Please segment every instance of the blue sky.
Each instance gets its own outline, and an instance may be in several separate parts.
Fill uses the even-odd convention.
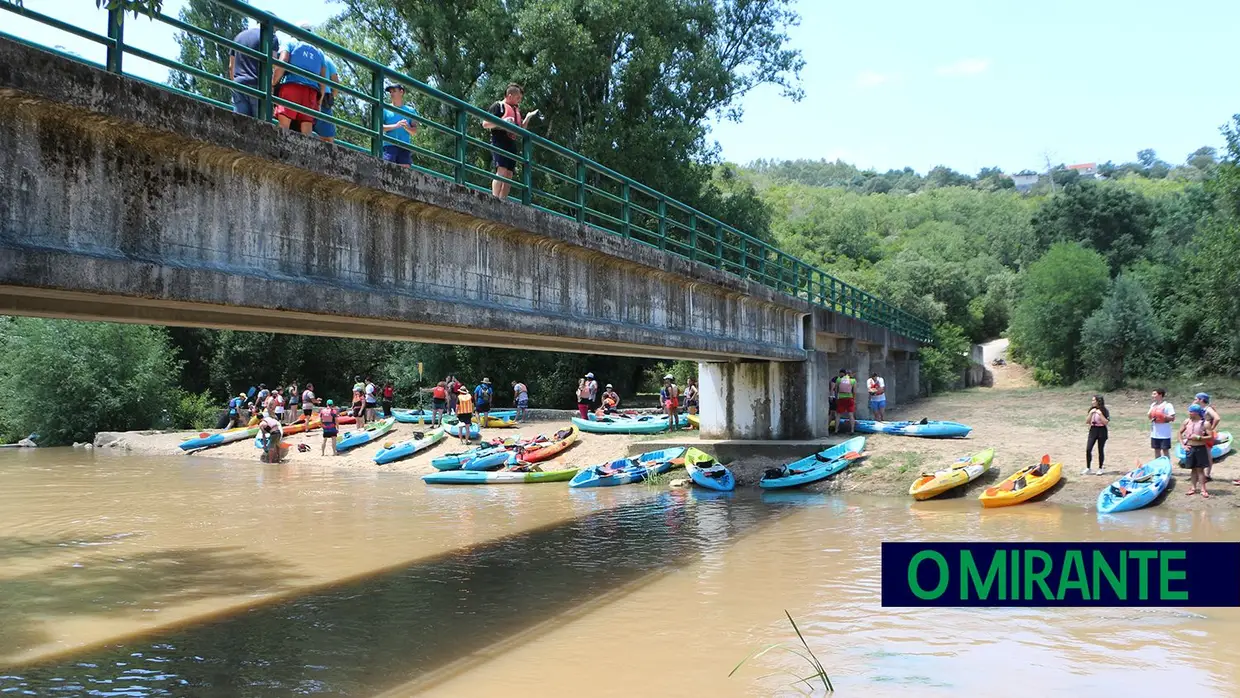
[[[1220,145],[1219,127],[1240,109],[1236,96],[1229,30],[1240,24],[1240,0],[1045,0],[1020,2],[1015,0],[890,0],[880,3],[803,0],[797,5],[803,22],[791,32],[791,44],[802,51],[806,62],[802,77],[805,100],[794,104],[767,87],[745,97],[743,123],[716,123],[713,133],[726,159],[744,163],[759,158],[834,158],[882,170],[909,165],[922,172],[940,163],[970,173],[994,164],[1010,172],[1043,168],[1046,154],[1056,163],[1134,160],[1137,149],[1154,148],[1163,159],[1176,164],[1200,145]],[[89,0],[25,0],[27,7],[103,32],[102,16]],[[252,0],[253,5],[294,21],[321,22],[340,9],[340,5],[320,0]],[[102,62],[102,50],[82,40],[4,15],[5,30],[42,43],[59,44]],[[171,30],[146,19],[126,22],[127,40],[158,54],[176,56]],[[163,79],[165,70],[137,60],[126,67],[148,77]],[[183,0],[165,0],[165,12],[175,15]]]

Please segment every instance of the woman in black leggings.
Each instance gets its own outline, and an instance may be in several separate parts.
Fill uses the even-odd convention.
[[[1109,412],[1106,408],[1104,398],[1100,395],[1096,395],[1092,398],[1091,407],[1087,416],[1087,423],[1089,427],[1086,455],[1086,467],[1082,472],[1083,476],[1091,473],[1090,467],[1092,463],[1092,451],[1095,443],[1097,444],[1099,468],[1095,474],[1099,475],[1103,473],[1105,459],[1104,450],[1108,435]]]

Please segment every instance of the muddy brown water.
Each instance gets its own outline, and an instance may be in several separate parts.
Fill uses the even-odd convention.
[[[351,696],[600,696],[803,695],[782,672],[805,672],[792,655],[768,654],[727,677],[740,659],[769,643],[796,640],[782,613],[791,612],[843,696],[1234,696],[1240,683],[1240,610],[1234,609],[884,609],[879,606],[879,544],[885,540],[1235,540],[1238,518],[1226,511],[1171,512],[1156,508],[1113,518],[1045,503],[982,512],[971,498],[936,503],[807,493],[720,495],[637,486],[571,492],[564,484],[435,489],[404,473],[360,473],[188,457],[128,457],[51,449],[0,453],[0,691],[31,695],[220,696],[346,695]]]

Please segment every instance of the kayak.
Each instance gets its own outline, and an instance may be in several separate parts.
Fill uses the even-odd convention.
[[[503,415],[498,413],[491,413],[486,416],[480,416],[477,418],[482,427],[491,428],[514,428],[518,425],[515,418],[515,412],[510,416]]]
[[[480,455],[498,450],[504,451],[504,447],[493,444],[485,444],[459,452],[451,452],[439,457],[434,458],[431,462],[432,466],[439,470],[455,470],[460,468],[462,464]]]
[[[1167,487],[1171,478],[1172,468],[1170,458],[1161,457],[1146,463],[1138,468],[1131,471],[1101,491],[1097,501],[1097,509],[1099,513],[1108,514],[1139,509],[1153,502]]]
[[[349,432],[341,436],[337,443],[336,450],[339,453],[373,442],[393,429],[396,423],[395,418],[387,418],[370,424],[363,430]]]
[[[931,473],[923,473],[911,486],[909,492],[916,500],[924,500],[932,498],[949,490],[977,479],[990,468],[994,454],[994,449],[988,449],[977,454],[960,458],[948,468]]]
[[[553,482],[570,480],[579,472],[574,468],[561,470],[545,471],[503,470],[490,472],[468,471],[451,471],[428,474],[423,477],[424,482],[431,484],[453,484],[470,485],[493,484],[526,484],[544,482]]]
[[[434,414],[430,411],[422,410],[396,410],[394,409],[392,413],[397,422],[403,423],[418,424],[428,422]]]
[[[426,449],[443,440],[445,433],[444,428],[436,428],[431,431],[391,446],[380,449],[373,458],[374,462],[378,464],[386,464],[410,457]]]
[[[725,466],[717,462],[714,457],[695,448],[689,448],[684,455],[685,467],[693,483],[707,489],[719,491],[731,491],[735,489],[735,479],[731,471]]]
[[[572,423],[581,431],[589,433],[612,434],[655,434],[668,430],[668,417],[659,415],[647,416],[635,418],[619,418],[612,416],[599,417],[592,420],[584,420],[577,417],[572,417]],[[688,422],[686,415],[680,415],[678,421],[679,426],[687,428]]]
[[[463,462],[461,468],[468,471],[485,471],[496,470],[509,463],[515,463],[515,454],[504,447],[498,447],[489,451],[481,453]]]
[[[602,464],[586,468],[577,473],[572,479],[569,486],[575,488],[615,486],[643,481],[652,474],[666,473],[676,465],[678,460],[682,462],[686,451],[685,447],[677,447],[642,454],[636,457],[619,459],[606,464]]]
[[[461,427],[459,422],[456,423],[449,424],[445,427],[448,434],[454,437],[460,437]],[[476,439],[480,437],[480,430],[479,425],[475,423],[471,423],[469,426],[469,431],[468,438],[472,439]]]
[[[542,462],[553,458],[569,448],[578,440],[579,432],[576,426],[556,432],[549,440],[541,441],[536,440],[532,443],[521,446],[518,452],[520,460],[529,463]]]
[[[882,422],[867,420],[855,420],[855,431],[862,433],[879,433],[908,436],[947,438],[966,438],[971,431],[971,427],[955,422],[930,420],[912,421]]]
[[[844,470],[855,460],[860,458],[865,446],[866,437],[855,437],[842,443],[778,468],[767,469],[759,483],[760,487],[767,489],[777,489],[801,486],[822,480]]]
[[[1226,456],[1232,449],[1232,434],[1229,432],[1218,432],[1216,442],[1211,449],[1211,458],[1216,461]],[[1187,455],[1186,449],[1182,443],[1177,442],[1174,451],[1174,456],[1177,463],[1183,464],[1186,459]]]
[[[1018,470],[996,487],[987,488],[979,497],[984,507],[989,508],[1013,505],[1024,502],[1048,490],[1060,480],[1062,472],[1062,463],[1050,463],[1049,455],[1045,455],[1039,464]]]
[[[321,428],[321,422],[316,419],[309,423],[301,422],[297,422],[291,425],[285,425],[281,427],[282,437],[286,437],[307,431]],[[263,449],[263,436],[260,434],[255,436],[255,448]]]
[[[208,448],[244,440],[256,435],[260,429],[256,426],[239,428],[186,440],[179,445],[183,451],[190,451]]]
[[[686,416],[686,421],[689,427],[695,429],[700,429],[700,420],[699,416],[695,414],[691,414]]]

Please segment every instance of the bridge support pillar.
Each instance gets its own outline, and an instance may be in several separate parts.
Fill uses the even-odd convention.
[[[699,364],[699,386],[701,393],[701,436],[708,439],[775,440],[807,439],[818,435],[813,427],[816,420],[818,393],[817,367],[826,360],[810,352],[811,360],[796,362],[774,362],[760,361]],[[825,410],[825,393],[822,393],[823,406]]]

